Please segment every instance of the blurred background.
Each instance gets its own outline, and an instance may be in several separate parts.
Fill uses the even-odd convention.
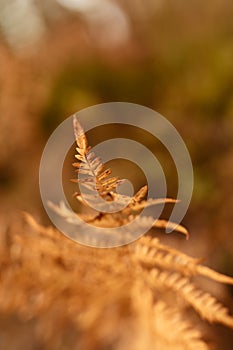
[[[229,0],[215,0],[204,2],[200,0],[126,0],[0,0],[0,194],[1,198],[0,217],[1,230],[7,226],[17,212],[24,210],[30,212],[44,224],[48,223],[40,198],[38,180],[38,170],[41,153],[50,134],[64,119],[81,109],[99,103],[116,101],[138,103],[156,110],[170,121],[182,136],[189,150],[193,162],[195,181],[193,198],[184,222],[191,232],[191,240],[187,243],[179,237],[162,237],[166,243],[173,244],[192,255],[204,257],[208,265],[226,274],[233,275],[232,209],[233,205],[233,37],[233,2]],[[176,196],[175,167],[167,165],[167,153],[146,135],[138,135],[144,143],[153,150],[157,150],[159,158],[166,169],[169,196]],[[231,302],[233,291],[229,287],[212,287],[222,301]],[[233,347],[229,340],[232,333],[220,327],[215,327],[217,335],[220,331],[228,341],[222,348]],[[93,145],[106,137],[105,131],[90,133]],[[143,185],[143,179],[136,177],[135,183],[138,188]],[[133,138],[135,132],[129,129],[127,133]]]

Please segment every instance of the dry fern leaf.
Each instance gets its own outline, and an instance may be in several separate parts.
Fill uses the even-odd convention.
[[[178,232],[186,236],[186,239],[190,238],[189,237],[189,233],[184,226],[180,225],[177,224],[169,221],[156,219],[154,217],[150,216],[141,216],[139,221],[138,219],[137,223],[138,227],[140,227],[143,229],[149,226],[149,224],[151,228],[167,228],[171,227],[173,230]],[[137,216],[132,215],[130,216],[131,220],[137,218]]]
[[[145,280],[150,284],[153,289],[166,290],[171,290],[176,293],[194,309],[195,309],[202,318],[210,322],[216,322],[221,323],[229,327],[233,328],[233,317],[228,312],[227,308],[225,307],[210,294],[198,289],[191,280],[190,278],[195,275],[202,275],[218,282],[233,284],[233,278],[221,274],[214,271],[207,267],[200,265],[201,259],[195,259],[186,255],[183,253],[168,247],[161,244],[157,238],[152,238],[144,235],[136,244],[132,246],[133,252],[133,259],[140,263]]]
[[[133,220],[136,219],[139,212],[152,206],[170,203],[175,203],[179,201],[169,198],[145,199],[148,191],[147,186],[143,186],[132,198],[115,192],[116,188],[125,180],[121,180],[117,177],[108,177],[111,173],[111,169],[104,170],[104,165],[99,157],[96,157],[89,146],[85,133],[76,116],[73,119],[73,124],[77,147],[76,148],[78,154],[75,155],[79,162],[72,163],[80,175],[77,179],[70,180],[83,186],[90,191],[83,195],[76,192],[74,195],[80,203],[88,207],[93,206],[95,209],[96,215],[82,217],[83,220],[98,227],[107,227],[119,227],[130,222],[133,224]],[[169,228],[185,235],[188,240],[189,235],[188,231],[183,226],[164,220],[157,220],[151,216],[148,217],[144,211],[137,223],[137,225],[143,228],[148,228],[148,222],[152,227],[165,228]],[[82,220],[79,220],[77,215],[62,202],[58,206],[48,201],[48,206],[59,215],[65,219],[69,223],[76,225],[80,230],[82,227]],[[99,201],[101,196],[103,200]],[[108,223],[113,226],[106,225]]]
[[[83,175],[81,178],[72,180],[74,182],[80,183],[88,189],[94,191],[98,191],[99,195],[106,199],[111,199],[111,191],[115,190],[117,186],[125,180],[120,180],[116,177],[107,178],[111,173],[111,169],[104,170],[104,164],[102,163],[100,158],[95,156],[94,152],[91,152],[91,147],[88,147],[88,142],[85,133],[76,116],[74,116],[73,120],[73,124],[77,147],[76,149],[78,153],[75,157],[81,162],[76,163],[72,163],[79,173]]]
[[[198,349],[203,350],[207,350],[208,348],[201,338],[201,332],[188,321],[182,318],[178,310],[173,307],[169,307],[163,300],[154,300],[154,294],[152,290],[148,288],[148,285],[143,283],[142,279],[138,279],[132,288],[131,296],[134,310],[137,318],[137,328],[134,333],[137,334],[136,342],[131,345],[130,349],[137,350],[145,349],[172,350],[194,350]]]
[[[71,210],[67,207],[63,201],[60,201],[59,205],[58,206],[53,203],[50,201],[47,202],[48,206],[56,213],[60,216],[62,217],[69,223],[77,225],[80,225],[80,220],[78,220],[78,216]]]
[[[135,229],[141,228],[143,229],[148,227],[148,223],[152,227],[171,227],[175,230],[185,235],[187,240],[189,236],[188,232],[183,226],[163,220],[156,220],[152,217],[143,216],[135,223],[132,221],[137,217],[132,215],[123,215],[124,211],[116,213],[112,213],[108,214],[102,213],[94,215],[80,215],[82,220],[80,220],[78,215],[67,207],[63,201],[60,202],[59,205],[56,205],[49,200],[48,206],[68,223],[76,225],[77,229],[81,230],[85,222],[90,223],[98,227],[119,227],[130,222],[132,223],[131,230],[133,233],[133,225],[136,225]],[[109,202],[110,203],[108,207],[112,209],[116,209],[117,203]]]
[[[147,245],[148,240],[143,241],[143,236],[135,247],[134,253],[137,260],[141,262],[145,267],[152,268],[156,266],[160,268],[175,271],[187,276],[192,276],[198,274],[197,265],[200,259],[196,259],[186,256],[178,251],[175,253],[171,251],[167,248],[162,246],[157,239],[153,239],[153,245]]]
[[[152,266],[157,266],[169,269],[180,272],[184,275],[191,276],[200,275],[208,278],[217,282],[229,284],[233,285],[233,278],[222,274],[215,271],[206,266],[200,264],[203,259],[199,258],[193,258],[175,249],[162,244],[161,244],[157,238],[153,238],[147,235],[142,237],[139,241],[135,249],[135,253],[138,259],[140,259],[145,265]]]
[[[156,347],[157,349],[176,350],[186,350],[184,349],[193,350],[208,350],[208,346],[201,338],[201,332],[196,328],[189,322],[181,318],[180,314],[177,314],[177,310],[170,308],[162,301],[158,301],[153,308],[152,311],[154,315],[154,328],[158,336],[157,338]],[[176,331],[167,332],[167,330],[173,330],[176,329]]]
[[[153,226],[159,228],[171,229],[176,231],[180,233],[185,235],[187,240],[188,238],[189,240],[189,233],[187,229],[183,226],[173,222],[165,220],[156,220]]]
[[[194,284],[186,277],[181,276],[179,273],[172,273],[169,271],[164,271],[160,272],[157,268],[152,268],[149,273],[146,273],[149,283],[155,288],[170,289],[175,292],[181,297],[194,309],[195,309],[200,316],[210,322],[216,322],[221,323],[229,327],[233,328],[233,317],[229,315],[227,307],[225,307],[212,296],[210,294],[196,288]]]
[[[159,198],[155,199],[149,198],[148,200],[144,200],[139,203],[135,202],[134,198],[134,196],[129,204],[123,211],[124,214],[136,213],[145,208],[146,208],[157,205],[168,203],[176,203],[179,201],[171,198]]]
[[[26,278],[28,284],[24,284],[24,289],[19,292],[24,302],[24,308],[28,313],[37,315],[36,306],[33,310],[30,296],[33,291],[34,281],[30,278],[32,271],[38,278],[38,286],[50,302],[63,300],[64,313],[68,305],[76,305],[77,309],[70,308],[69,314],[75,321],[78,314],[82,314],[80,321],[82,326],[90,337],[95,337],[95,331],[102,337],[105,348],[107,335],[111,336],[116,331],[117,342],[112,348],[118,350],[148,350],[152,349],[167,350],[189,350],[200,349],[207,350],[208,346],[202,340],[196,324],[191,324],[183,307],[183,301],[194,309],[204,319],[210,322],[218,322],[233,328],[233,319],[228,313],[227,309],[212,296],[197,288],[191,280],[192,275],[199,275],[200,259],[194,259],[172,248],[167,247],[160,243],[158,238],[144,236],[137,240],[134,244],[109,250],[94,249],[75,244],[55,230],[47,229],[37,224],[31,216],[25,214],[27,221],[37,234],[26,234],[24,230],[21,235],[16,234],[14,239],[18,249],[10,249],[9,259],[16,258],[17,269],[12,263],[8,264],[12,271],[4,281],[0,306],[5,304],[9,308],[12,299],[9,295],[7,282],[9,277],[15,282]],[[64,294],[63,290],[69,288],[74,290],[71,294]],[[43,281],[50,284],[43,289]],[[15,303],[14,309],[20,308],[20,304]],[[21,264],[18,264],[18,254],[20,254]],[[85,299],[89,307],[82,305]],[[210,276],[205,275],[216,280],[216,275]],[[117,307],[123,312],[118,315]],[[53,261],[59,261],[59,264],[53,265]],[[127,307],[129,314],[124,313]],[[48,272],[48,264],[50,260],[50,268]],[[110,318],[115,320],[112,324]],[[107,322],[103,315],[107,316]],[[47,272],[50,276],[48,280]],[[83,338],[82,334],[78,336]]]

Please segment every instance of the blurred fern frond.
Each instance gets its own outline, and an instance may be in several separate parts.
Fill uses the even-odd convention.
[[[90,350],[110,348],[114,350],[205,350],[212,349],[206,341],[202,322],[198,321],[193,310],[208,322],[221,323],[233,328],[233,318],[219,301],[199,287],[194,279],[202,270],[201,260],[190,257],[183,253],[161,244],[158,238],[143,236],[131,245],[123,246],[113,249],[97,249],[76,244],[52,227],[44,227],[38,224],[32,216],[25,214],[27,225],[16,220],[6,234],[8,238],[0,240],[0,271],[1,275],[0,312],[18,319],[20,324],[25,325],[21,332],[23,338],[33,342],[31,348],[36,344],[48,349],[81,349]],[[208,277],[221,282],[226,278],[225,282],[233,284],[233,278],[227,277],[208,269]],[[33,334],[33,339],[28,335]],[[17,345],[13,349],[18,349]]]
[[[97,300],[97,304],[91,306],[88,312],[82,310],[81,328],[85,326],[91,337],[95,326],[100,337],[107,333],[110,337],[117,330],[116,338],[112,339],[114,344],[112,348],[117,350],[128,349],[133,350],[150,349],[163,350],[172,349],[176,350],[209,349],[208,345],[204,340],[199,324],[195,325],[192,317],[187,316],[189,311],[194,310],[202,319],[211,323],[220,323],[233,329],[233,318],[226,307],[213,296],[200,288],[196,282],[194,277],[202,276],[214,281],[233,285],[233,278],[219,273],[202,264],[202,259],[190,257],[180,251],[162,244],[159,239],[148,235],[144,235],[132,244],[108,250],[85,248],[67,241],[67,246],[72,247],[68,259],[73,261],[71,265],[76,267],[76,259],[71,252],[76,250],[82,260],[83,272],[90,268],[92,272],[88,272],[89,278],[96,286],[104,282],[111,291],[106,291],[104,286],[101,292],[105,295],[110,292],[109,298],[101,298],[95,287],[95,296],[89,295],[88,300]],[[178,201],[170,198],[160,199],[146,199],[147,191],[147,186],[142,187],[132,198],[119,194],[115,191],[121,180],[115,177],[106,180],[112,170],[105,170],[101,160],[95,156],[88,144],[84,131],[76,118],[74,118],[74,127],[78,153],[75,157],[80,161],[73,166],[85,177],[74,180],[90,190],[86,198],[90,200],[97,200],[101,197],[107,201],[111,209],[116,209],[118,201],[126,206],[117,212],[108,213],[97,210],[95,215],[81,215],[85,221],[96,226],[98,235],[98,227],[118,227],[133,221],[142,209],[164,203],[174,203]],[[137,227],[145,227],[149,223],[152,228],[172,228],[188,237],[189,233],[182,225],[144,215],[136,223]],[[50,202],[49,206],[61,217],[82,232],[82,224],[76,214],[62,202],[58,205]],[[107,303],[117,305],[117,310],[109,330],[99,321],[106,308],[111,306]],[[27,219],[34,228],[45,236],[47,231],[36,223],[32,218],[27,216]],[[75,193],[76,198],[84,205],[88,207],[88,201],[80,194]],[[130,330],[119,330],[119,322],[124,322]],[[66,261],[68,257],[59,250],[59,241],[57,237],[58,252],[62,255],[62,261]],[[78,276],[80,283],[86,283],[85,277]],[[59,233],[55,230],[56,237]],[[172,327],[172,332],[168,331]]]

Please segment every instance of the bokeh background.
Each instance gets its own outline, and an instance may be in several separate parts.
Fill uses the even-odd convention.
[[[171,244],[195,256],[204,257],[207,264],[225,274],[233,275],[232,209],[233,205],[233,75],[233,2],[229,0],[214,0],[204,2],[200,0],[126,0],[0,0],[0,194],[1,198],[0,213],[0,230],[5,230],[14,218],[22,210],[32,213],[41,223],[48,223],[40,198],[38,179],[39,162],[46,140],[60,122],[78,110],[99,103],[116,101],[138,103],[156,110],[168,119],[177,128],[188,148],[193,162],[195,181],[193,198],[184,222],[191,232],[191,240],[187,243],[178,236],[167,236],[162,238],[166,243]],[[138,136],[151,150],[156,150],[167,175],[169,196],[176,196],[175,169],[167,160],[167,153],[154,141],[144,135]],[[232,333],[222,327],[215,326],[213,331],[220,348],[233,349]],[[231,304],[233,290],[229,287],[211,287],[221,300]],[[106,137],[106,130],[97,130],[89,135],[93,145]],[[135,178],[135,187],[143,185],[142,179]],[[134,132],[129,128],[128,135],[134,137]]]

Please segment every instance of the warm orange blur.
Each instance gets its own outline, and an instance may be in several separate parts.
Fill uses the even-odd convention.
[[[229,0],[214,0],[210,3],[198,0],[169,2],[164,0],[92,1],[29,1],[24,7],[18,0],[3,0],[0,5],[0,194],[1,198],[0,221],[1,229],[6,230],[16,212],[23,210],[30,212],[44,223],[48,222],[41,203],[38,182],[38,170],[41,153],[49,135],[61,121],[80,109],[102,102],[123,101],[141,104],[156,110],[173,123],[187,144],[194,165],[195,185],[192,202],[184,221],[191,233],[190,243],[173,242],[196,256],[204,256],[211,266],[226,274],[232,274],[233,259],[232,220],[233,194],[233,58],[233,3]],[[171,195],[175,196],[174,168],[167,168],[168,186]],[[159,150],[162,164],[166,165],[166,154]],[[224,290],[223,298],[230,298],[232,290]],[[93,143],[98,141],[102,131],[97,135],[93,135]],[[230,349],[233,345],[228,342],[223,349]],[[171,237],[165,237],[165,242],[169,241]]]

